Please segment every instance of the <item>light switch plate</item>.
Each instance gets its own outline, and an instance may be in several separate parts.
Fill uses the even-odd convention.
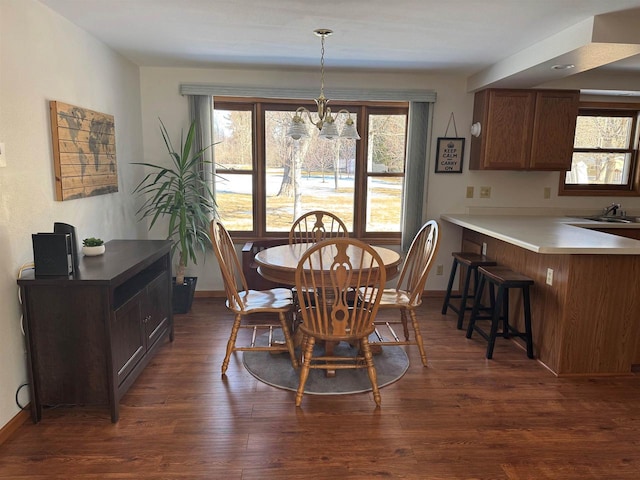
[[[546,283],[546,284],[551,286],[553,283],[553,269],[549,268],[547,268]]]
[[[473,198],[474,194],[474,187],[472,186],[467,186],[466,189],[466,198]]]
[[[491,194],[491,187],[489,186],[481,186],[480,189],[480,195],[479,193],[480,198],[490,198]]]

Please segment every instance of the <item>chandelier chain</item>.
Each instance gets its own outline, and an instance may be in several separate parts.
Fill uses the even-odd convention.
[[[325,35],[321,35],[321,59],[320,63],[321,67],[321,97],[324,97],[324,63],[325,45],[324,47],[325,41]]]

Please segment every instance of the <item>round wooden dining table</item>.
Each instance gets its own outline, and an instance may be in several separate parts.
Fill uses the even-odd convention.
[[[301,257],[314,243],[295,243],[266,248],[255,255],[254,260],[258,267],[258,273],[267,279],[283,285],[295,286],[295,273]],[[384,265],[387,280],[398,276],[401,257],[399,253],[385,247],[374,247],[380,256]],[[359,264],[361,250],[348,247],[347,252],[354,266]],[[325,355],[332,355],[335,344],[334,342],[325,342]],[[326,376],[335,377],[335,370],[326,370]],[[328,257],[324,265],[332,265],[332,260]]]
[[[258,252],[255,256],[254,260],[258,267],[258,273],[266,279],[285,285],[295,285],[295,272],[301,257],[305,251],[315,244],[313,243],[295,243],[270,247]],[[385,267],[386,275],[387,280],[396,277],[399,272],[399,266],[401,262],[401,257],[399,253],[393,250],[382,247],[373,247],[380,256]],[[351,247],[346,249],[353,262],[357,266],[359,258],[352,256],[359,254],[359,250],[349,251]],[[330,265],[330,260],[325,264]]]

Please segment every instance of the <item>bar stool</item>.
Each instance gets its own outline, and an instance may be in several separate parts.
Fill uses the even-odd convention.
[[[473,331],[477,332],[488,341],[486,356],[487,360],[492,358],[499,321],[503,320],[503,326],[501,334],[504,338],[515,336],[526,340],[527,357],[533,358],[533,348],[531,322],[530,297],[529,287],[535,283],[532,279],[502,266],[487,266],[478,268],[478,272],[480,277],[478,287],[475,293],[475,299],[467,331],[466,338],[471,338]],[[513,288],[522,289],[525,332],[520,332],[509,324],[509,291]],[[491,315],[485,316],[479,316],[481,298],[487,281],[490,287]],[[491,328],[488,334],[476,325],[476,320],[491,319]],[[497,286],[497,292],[495,292],[494,286]]]
[[[474,279],[474,290],[478,285],[478,268],[482,266],[495,266],[496,262],[488,259],[483,255],[466,252],[452,252],[453,262],[442,310],[443,315],[447,314],[447,309],[450,308],[458,314],[457,327],[460,331],[463,326],[464,317],[466,310],[471,310],[473,306],[467,306],[467,299],[474,299],[474,294],[469,294],[469,290],[472,274]],[[458,264],[466,265],[466,273],[463,288],[461,294],[452,294],[451,292]],[[459,305],[454,305],[450,300],[459,298],[461,299]]]

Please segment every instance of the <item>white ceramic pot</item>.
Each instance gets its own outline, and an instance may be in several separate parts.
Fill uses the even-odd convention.
[[[84,246],[82,247],[82,251],[85,256],[93,256],[102,255],[105,251],[105,245],[100,245],[98,246]]]

